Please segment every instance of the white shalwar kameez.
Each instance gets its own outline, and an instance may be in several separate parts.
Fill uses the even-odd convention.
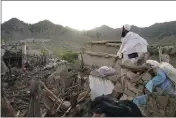
[[[124,45],[122,51],[123,56],[122,61],[122,63],[129,62],[132,64],[134,64],[141,55],[147,52],[147,48],[148,44],[146,40],[138,35],[138,34],[132,32],[128,32],[126,36],[125,37],[121,39],[121,41],[123,44]],[[128,55],[133,53],[137,53],[138,55],[138,57],[133,58],[129,58]],[[126,73],[126,69],[122,69],[121,72],[122,76],[123,75]]]

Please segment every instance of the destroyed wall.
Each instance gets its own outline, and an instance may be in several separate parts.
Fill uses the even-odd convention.
[[[116,54],[119,48],[120,48],[121,42],[119,41],[92,41],[94,42],[90,42],[86,44],[85,45],[82,50],[82,54],[83,62],[86,66],[95,67],[108,66],[112,66],[114,60],[116,56]],[[121,60],[117,60],[117,62],[114,68],[115,68],[117,72],[120,72],[120,65],[119,67],[118,62],[121,62]],[[79,56],[80,58],[82,57],[80,56]]]

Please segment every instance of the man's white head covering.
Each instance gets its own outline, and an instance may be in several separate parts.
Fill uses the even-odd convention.
[[[126,24],[125,23],[124,28],[125,30],[130,31],[131,27],[130,25]]]

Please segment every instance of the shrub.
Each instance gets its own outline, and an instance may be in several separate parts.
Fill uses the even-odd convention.
[[[67,52],[62,55],[62,59],[67,61],[71,63],[74,63],[78,58],[78,54],[76,53],[71,52]]]
[[[40,49],[40,52],[44,55],[46,55],[50,53],[45,49]]]

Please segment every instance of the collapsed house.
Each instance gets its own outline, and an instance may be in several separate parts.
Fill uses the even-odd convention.
[[[3,116],[18,116],[27,117],[25,116],[34,117],[48,117],[55,116],[53,117],[77,116],[81,117],[86,116],[93,116],[90,106],[91,100],[98,96],[110,94],[113,93],[112,97],[117,97],[116,93],[118,92],[123,93],[123,96],[119,99],[124,100],[133,100],[134,97],[139,96],[144,94],[143,91],[144,86],[148,81],[152,79],[153,75],[153,71],[150,67],[141,65],[137,66],[131,65],[127,63],[122,65],[120,59],[115,63],[114,70],[110,68],[111,72],[107,76],[96,72],[97,68],[100,72],[103,66],[111,67],[116,56],[116,52],[120,46],[120,42],[116,41],[98,41],[94,42],[90,42],[85,46],[80,54],[80,65],[71,64],[62,60],[58,60],[52,59],[44,64],[40,62],[44,59],[39,56],[31,57],[30,64],[33,64],[33,69],[24,72],[20,69],[12,68],[11,75],[3,75],[2,80],[3,101],[3,110]],[[155,95],[151,95],[150,99],[151,99],[147,105],[140,107],[146,116],[175,116],[175,97],[163,96]],[[120,68],[124,68],[129,70],[127,73],[125,81],[121,78],[120,73]],[[101,85],[96,85],[95,80],[97,80],[96,82],[101,83]],[[11,109],[9,114],[7,109]],[[99,91],[97,91],[96,87],[97,86]],[[12,81],[10,83],[8,78]],[[107,83],[105,88],[105,84],[103,83]],[[38,57],[36,62],[36,57]]]
[[[110,88],[112,93],[117,92],[123,93],[123,95],[120,100],[133,100],[135,96],[140,96],[144,94],[144,87],[155,75],[152,68],[141,64],[131,65],[131,64],[127,62],[124,64],[120,64],[122,60],[117,60],[117,61],[114,68],[116,72],[115,74],[107,77],[102,77],[101,75],[95,74],[91,75],[91,77],[95,79],[94,83],[98,81],[105,81],[102,83],[106,83],[108,84],[107,80],[110,80],[111,82],[109,85]],[[88,43],[83,49],[82,52],[83,63],[89,66],[94,67],[100,68],[98,67],[106,66],[111,67],[112,65],[113,60],[114,60],[119,47],[120,47],[120,42],[116,41],[96,41]],[[151,101],[150,101],[148,105],[146,105],[144,110],[144,106],[142,106],[142,111],[145,112],[146,116],[175,116],[175,110],[171,108],[172,104],[171,101],[176,98],[174,96],[172,97],[156,95],[151,96],[156,96],[153,98],[149,97]],[[128,71],[126,74],[125,78],[123,78],[119,77],[120,68],[127,69]],[[162,49],[163,48],[159,47],[159,57],[161,57],[162,53]],[[162,101],[162,100],[166,98],[165,104],[164,102],[159,102],[159,103],[156,101]],[[152,108],[153,104],[155,104],[158,103],[157,108],[156,106]],[[114,86],[114,89],[111,88],[113,82]],[[105,94],[110,92],[104,91],[104,95]],[[97,83],[99,84],[93,85],[95,86],[100,84],[101,82]],[[104,85],[104,88],[108,88],[108,87]],[[103,91],[103,87],[101,87],[100,87],[102,91]],[[100,78],[104,78],[105,79],[100,79]],[[102,93],[100,92],[101,93],[96,93],[98,94]],[[94,89],[94,87],[91,88]]]

